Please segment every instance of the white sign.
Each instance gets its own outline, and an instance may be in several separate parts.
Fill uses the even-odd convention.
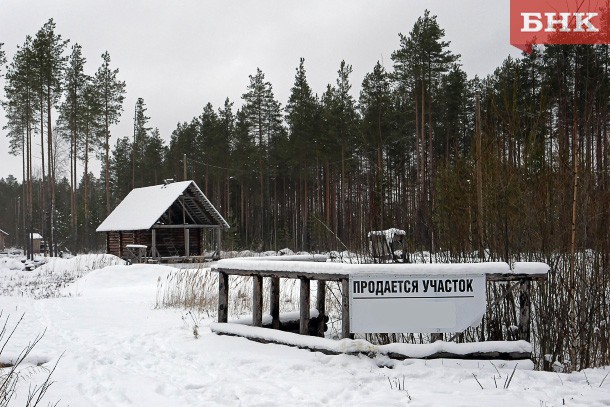
[[[397,274],[378,273],[374,274],[350,274],[350,328],[352,333],[401,333],[412,332],[427,333],[458,332],[479,324],[486,310],[486,294],[485,285],[486,279],[484,274],[436,274],[432,275],[416,274]]]

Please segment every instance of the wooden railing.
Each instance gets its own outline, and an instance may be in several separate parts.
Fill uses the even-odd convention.
[[[324,336],[324,322],[326,315],[325,303],[326,297],[326,282],[335,280],[341,284],[341,292],[342,324],[341,337],[346,338],[353,337],[350,330],[349,289],[349,273],[365,269],[370,271],[373,266],[376,272],[388,271],[393,272],[400,270],[401,265],[378,264],[374,265],[351,265],[324,262],[324,257],[290,257],[279,256],[271,258],[250,258],[221,260],[212,267],[212,271],[219,272],[218,322],[228,322],[229,275],[248,276],[253,277],[252,303],[252,326],[262,327],[263,289],[263,278],[270,278],[270,312],[272,319],[272,327],[277,330],[280,325],[279,305],[280,297],[280,278],[300,279],[299,322],[299,333],[305,335],[309,333],[310,309],[310,291],[311,281],[317,281],[317,297],[316,306],[319,312],[317,329],[315,331],[318,336]],[[543,281],[547,279],[548,267],[542,263],[516,263],[512,270],[506,266],[507,273],[485,273],[488,282],[518,282],[520,312],[518,324],[519,330],[519,338],[530,342],[530,286],[532,281]],[[302,263],[306,260],[319,262],[317,264]]]

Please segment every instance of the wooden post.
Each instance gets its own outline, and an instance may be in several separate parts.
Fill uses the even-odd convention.
[[[326,311],[325,313],[326,289],[326,281],[318,280],[317,283],[317,302],[318,318],[317,335],[320,337],[324,337],[325,329],[325,317]]]
[[[156,230],[154,227],[151,231],[151,257],[156,259],[157,258],[156,239]]]
[[[228,274],[223,272],[219,272],[219,284],[218,307],[218,322],[222,322],[226,323],[228,320],[228,298],[229,300],[228,291],[229,286],[228,281]]]
[[[220,257],[222,248],[222,228],[220,227],[218,227],[216,231],[216,248],[218,256]]]
[[[189,239],[190,237],[190,233],[188,228],[184,228],[184,239],[185,249],[184,254],[185,252],[185,257],[189,257],[190,255],[190,243]]]
[[[351,334],[350,323],[349,298],[349,279],[341,279],[342,293],[342,338],[351,338],[354,336]]]
[[[280,329],[280,321],[279,317],[280,311],[279,307],[280,295],[280,277],[271,277],[270,296],[270,312],[272,319],[272,329]]]
[[[519,299],[520,313],[518,325],[519,325],[519,339],[521,340],[530,341],[530,308],[531,304],[530,293],[530,281],[525,280],[521,280],[519,288]]]
[[[300,277],[300,326],[299,333],[302,335],[309,335],[310,304],[310,279]]]
[[[252,306],[253,312],[252,326],[262,327],[262,317],[263,299],[262,295],[263,287],[263,276],[257,275],[252,277],[253,279],[253,302]]]

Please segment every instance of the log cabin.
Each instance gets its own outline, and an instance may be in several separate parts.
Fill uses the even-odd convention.
[[[173,182],[167,179],[165,184],[133,189],[99,226],[95,231],[106,233],[106,252],[128,260],[140,260],[165,262],[194,261],[202,260],[205,254],[206,238],[212,233],[214,257],[219,257],[221,246],[221,233],[230,226],[199,188],[194,181]]]

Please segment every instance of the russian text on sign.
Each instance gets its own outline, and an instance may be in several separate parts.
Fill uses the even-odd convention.
[[[485,291],[485,278],[483,274],[438,275],[381,274],[358,274],[350,276],[350,321],[352,332],[364,333],[391,332],[456,332],[479,323],[485,311],[486,300]]]

